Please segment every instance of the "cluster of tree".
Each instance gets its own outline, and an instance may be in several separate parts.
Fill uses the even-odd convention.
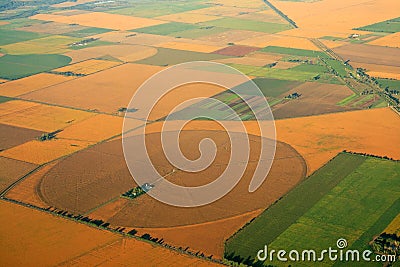
[[[155,186],[147,183],[146,183],[141,186],[138,186],[134,188],[129,190],[121,195],[123,196],[121,197],[126,197],[132,199],[136,198],[146,193],[154,187]]]
[[[50,73],[60,75],[66,76],[81,77],[86,76],[85,74],[79,73],[75,73],[70,71],[64,72],[50,71],[52,72],[48,72]]]
[[[249,256],[246,258],[244,258],[238,255],[235,255],[233,252],[229,254],[225,252],[224,257],[227,260],[232,262],[226,262],[230,265],[235,266],[244,266],[263,267],[273,267],[273,265],[264,265],[264,262],[260,261],[257,260],[257,261]]]
[[[133,108],[129,109],[125,107],[122,107],[118,109],[118,112],[131,113],[136,112],[138,109]]]
[[[267,67],[272,68],[276,66],[278,62],[274,62],[266,65],[264,66]]]
[[[399,93],[400,95],[400,91],[395,89],[390,89],[388,85],[386,88],[385,86],[385,92],[392,94],[398,95]]]
[[[374,94],[374,90],[372,89],[373,90],[364,89],[361,93],[361,95],[365,95]]]
[[[69,0],[32,0],[34,1],[26,0],[20,0],[18,1],[14,0],[9,1],[0,1],[0,6],[1,18],[10,20],[12,19],[29,17],[37,14],[41,12],[53,9],[51,7],[52,5],[68,1]],[[22,10],[19,12],[14,12],[8,13],[7,10]]]
[[[62,131],[63,130],[56,130],[56,131],[48,133],[44,133],[37,139],[40,141],[46,141],[54,139],[58,133]]]
[[[400,255],[400,237],[395,234],[382,233],[377,237],[370,243],[371,248],[377,253],[380,253],[388,255]]]
[[[296,99],[300,97],[302,95],[296,92],[293,93],[285,97],[287,99]]]
[[[365,153],[355,152],[344,150],[343,149],[343,153],[347,153],[349,154],[365,156],[370,157],[389,160],[396,161],[400,161],[398,160],[394,160],[394,159],[387,156],[381,156]]]

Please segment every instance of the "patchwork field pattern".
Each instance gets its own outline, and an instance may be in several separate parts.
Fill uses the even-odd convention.
[[[243,259],[254,256],[258,250],[266,244],[273,248],[279,248],[290,244],[291,248],[299,251],[313,247],[323,248],[335,245],[338,236],[346,239],[352,249],[361,248],[354,245],[364,232],[374,225],[386,211],[390,209],[400,197],[400,192],[394,189],[393,184],[399,183],[399,163],[386,160],[372,158],[356,155],[341,154],[319,170],[281,200],[267,210],[253,222],[228,241],[226,254],[240,255]],[[383,193],[386,197],[384,201],[380,197]],[[359,220],[360,215],[368,220]],[[280,218],[279,222],[269,218]],[[305,243],[304,236],[308,236]]]

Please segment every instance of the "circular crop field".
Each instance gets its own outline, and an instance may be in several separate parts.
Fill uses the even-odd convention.
[[[76,213],[88,213],[100,207],[106,210],[109,224],[130,227],[169,227],[202,223],[228,218],[267,207],[286,193],[305,177],[306,171],[306,165],[304,159],[289,145],[281,142],[277,142],[275,158],[270,172],[261,187],[253,193],[247,191],[255,169],[258,163],[262,137],[249,134],[250,148],[250,158],[243,176],[239,182],[227,195],[212,203],[201,207],[189,208],[174,207],[157,201],[146,194],[132,200],[125,201],[123,205],[112,205],[119,195],[136,186],[126,166],[122,151],[121,140],[106,142],[72,155],[53,167],[43,178],[40,185],[40,194],[47,203],[54,207]],[[159,173],[173,183],[190,187],[203,185],[211,182],[219,177],[224,171],[229,161],[231,154],[229,135],[223,131],[199,130],[185,130],[180,133],[179,143],[182,153],[190,160],[196,159],[201,155],[198,146],[201,140],[208,138],[213,140],[217,148],[216,157],[209,167],[199,172],[193,173],[175,169],[168,161],[163,152],[160,133],[146,134],[146,143],[149,157]]]

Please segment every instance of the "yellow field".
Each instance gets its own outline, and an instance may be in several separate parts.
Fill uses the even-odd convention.
[[[284,47],[301,49],[312,50],[318,51],[320,49],[314,45],[311,41],[305,38],[295,37],[289,36],[275,35],[273,39],[264,43],[263,42],[263,47],[268,46],[279,46]],[[237,44],[242,44],[244,45],[249,42],[246,39],[241,41],[237,42]],[[248,44],[246,45],[250,45],[252,44]]]
[[[227,64],[233,64],[248,65],[253,66],[262,67],[268,64],[270,64],[276,62],[276,60],[272,58],[271,59],[263,58],[251,57],[253,56],[249,55],[244,57],[230,58],[215,60],[213,61]]]
[[[341,3],[338,9],[338,0],[328,0],[311,2],[307,3],[301,2],[282,1],[272,0],[271,2],[279,9],[289,17],[295,21],[302,30],[313,31],[321,37],[325,35],[319,34],[323,31],[329,31],[331,36],[338,36],[334,33],[349,33],[351,29],[379,22],[398,17],[399,3],[397,0],[368,1],[362,0],[349,0]]]
[[[177,42],[172,42],[162,43],[157,45],[158,47],[176,49],[181,50],[198,52],[209,53],[213,52],[222,48],[221,46],[217,46],[201,44],[198,44],[186,42],[176,41]]]
[[[218,266],[216,264],[154,245],[134,239],[128,238],[106,231],[93,228],[89,226],[36,210],[7,202],[0,201],[0,221],[2,228],[0,235],[0,247],[5,248],[13,248],[8,250],[1,250],[0,257],[0,266],[7,266],[119,266],[152,266],[163,265],[167,262],[169,266]]]
[[[6,195],[7,198],[30,204],[39,207],[43,208],[47,208],[49,205],[44,202],[38,195],[38,186],[41,180],[46,173],[54,166],[58,163],[57,161],[48,164],[42,167],[42,168],[31,174],[25,179],[19,183],[9,191]]]
[[[262,48],[266,47],[271,42],[276,39],[278,39],[278,37],[277,35],[262,33],[260,33],[254,36],[250,36],[249,38],[242,39],[235,42],[236,44],[250,46]]]
[[[267,22],[274,23],[287,24],[286,20],[285,20],[274,11],[271,9],[267,9],[269,10],[265,10],[258,12],[254,12],[241,14],[236,18],[243,19],[247,19],[257,21]]]
[[[245,6],[243,7],[238,7],[228,6],[228,4],[224,5],[218,5],[206,8],[199,9],[191,11],[191,13],[202,14],[215,16],[234,17],[239,16],[240,14],[259,11],[259,9],[253,9]]]
[[[35,19],[49,21],[53,21],[70,24],[74,23],[79,25],[93,27],[104,28],[116,30],[128,30],[157,25],[166,23],[168,22],[152,19],[136,17],[105,13],[101,12],[93,12],[89,13],[81,14],[69,16],[64,16],[48,14],[39,14],[30,18]]]
[[[0,156],[19,160],[40,165],[51,161],[56,159],[87,147],[92,143],[85,141],[72,140],[56,139],[52,139],[54,140],[42,141],[34,140],[12,148],[0,152]]]
[[[76,6],[77,5],[86,3],[96,1],[94,0],[76,0],[76,2],[65,2],[57,4],[52,5],[52,7],[61,8]]]
[[[58,75],[45,73],[35,75],[13,81],[8,82],[0,85],[0,95],[6,96],[13,97],[21,95],[41,89],[46,87],[64,82],[75,78],[76,77]]]
[[[87,60],[104,56],[111,56],[121,61],[126,62],[131,62],[143,59],[154,55],[157,53],[157,49],[152,47],[135,45],[114,45],[110,46],[104,46],[94,47],[71,51],[65,54],[66,55],[72,58],[73,63]],[[113,64],[115,66],[121,63],[107,63],[109,64]]]
[[[108,115],[100,114],[70,126],[65,129],[57,135],[58,138],[74,140],[79,140],[93,142],[98,142],[119,134],[121,134],[122,130],[123,117],[119,117]],[[137,120],[137,126],[143,125],[145,122]]]
[[[45,37],[32,40],[25,41],[2,46],[2,47],[7,53],[16,55],[23,54],[60,54],[66,52],[70,50],[68,45],[80,40],[80,39],[76,38],[57,35],[53,35],[51,36]]]
[[[398,32],[380,38],[372,41],[367,44],[375,45],[378,45],[383,46],[400,48],[400,32]]]
[[[209,2],[217,5],[221,5],[225,6],[234,7],[254,8],[261,9],[267,9],[267,8],[263,2],[264,1],[255,0],[251,0],[244,2],[241,0],[213,0]]]
[[[83,74],[87,75],[107,69],[118,65],[122,63],[120,63],[111,61],[102,60],[98,60],[92,59],[93,60],[89,60],[59,68],[54,70],[54,71],[59,72],[71,72],[77,74]]]
[[[0,123],[37,130],[45,132],[52,132],[56,130],[64,128],[72,124],[93,116],[95,114],[82,111],[75,110],[52,106],[41,104],[18,100],[10,101],[0,104]]]
[[[207,15],[203,14],[198,14],[191,12],[186,12],[182,13],[179,13],[166,15],[154,18],[156,19],[170,21],[186,23],[190,23],[191,24],[208,21],[215,20],[219,18],[218,16]]]
[[[366,73],[373,77],[384,78],[391,79],[395,79],[400,80],[400,74],[398,71],[397,73],[385,72],[370,71]]]
[[[391,234],[393,234],[400,235],[400,214],[398,215],[397,215],[395,219],[388,225],[384,231],[385,232]]]
[[[32,93],[24,95],[24,99],[28,99],[65,106],[80,108],[88,110],[98,110],[116,114],[119,108],[127,106],[133,94],[137,88],[152,75],[162,70],[162,67],[138,64],[127,63],[107,70],[67,82],[62,84],[56,85],[45,90],[36,91]],[[134,74],[140,73],[139,76]]]

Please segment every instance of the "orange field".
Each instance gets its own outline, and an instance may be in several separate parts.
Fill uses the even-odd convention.
[[[157,53],[157,49],[152,47],[143,46],[135,45],[114,45],[110,46],[105,46],[93,47],[72,51],[64,54],[72,58],[72,63],[105,56],[109,56],[113,57],[118,60],[125,62],[135,61],[143,59],[154,55]],[[103,65],[117,65],[122,63],[108,61],[111,63],[103,63]],[[106,60],[101,62],[107,62]],[[89,62],[94,62],[93,60]],[[68,66],[64,68],[68,68]]]
[[[65,82],[75,78],[70,76],[69,77],[65,76],[46,73],[39,74],[20,79],[13,81],[8,82],[5,84],[0,85],[0,95],[12,97],[18,96],[57,84]]]
[[[14,248],[10,250],[1,250],[0,265],[7,266],[45,266],[66,265],[91,266],[99,264],[106,265],[138,264],[139,266],[148,265],[155,265],[166,262],[170,264],[177,263],[182,266],[211,266],[211,263],[157,246],[133,239],[126,239],[119,235],[102,230],[95,229],[88,226],[35,210],[2,201],[0,205],[1,212],[0,221],[3,230],[0,234],[0,247]],[[44,255],[52,255],[48,257]]]
[[[0,123],[46,132],[52,132],[66,127],[72,124],[90,117],[93,116],[93,113],[47,105],[18,100],[4,102],[0,104]]]
[[[134,32],[118,31],[113,31],[94,36],[102,41],[117,42],[124,44],[130,44],[148,46],[155,46],[161,43],[176,41],[177,39],[174,37],[168,36],[164,36],[152,34],[140,33]]]
[[[46,102],[61,105],[86,109],[95,109],[106,112],[112,113],[116,113],[119,108],[127,106],[135,90],[148,78],[162,69],[162,67],[133,64],[125,64],[107,70],[61,84],[47,88],[46,91],[38,91],[25,95],[24,98]],[[139,71],[142,75],[133,75]]]
[[[384,78],[391,79],[395,79],[400,80],[400,73],[384,72],[371,71],[367,72],[367,74],[373,77]]]
[[[173,42],[169,42],[163,43],[156,45],[159,47],[175,49],[182,50],[198,52],[209,53],[213,52],[223,47],[205,44],[200,44],[193,42],[175,41]]]
[[[259,47],[274,46],[279,46],[284,47],[301,49],[312,50],[318,51],[319,50],[311,41],[306,38],[287,36],[279,35],[275,35],[269,40],[265,39],[265,42]],[[237,42],[237,44],[249,45],[253,45],[251,43],[257,40],[258,39],[254,39],[259,37],[258,37],[247,39]]]
[[[59,68],[54,70],[54,71],[59,72],[71,72],[77,74],[82,74],[87,75],[107,69],[111,68],[120,64],[122,64],[121,63],[110,61],[103,60],[99,60],[91,59],[93,60],[89,60]]]
[[[215,60],[213,61],[228,64],[237,64],[255,66],[262,67],[268,64],[270,64],[275,62],[277,61],[273,58],[259,58],[250,54],[249,55],[242,57],[235,57],[223,59]]]
[[[370,42],[368,44],[374,45],[378,45],[383,46],[400,48],[400,32],[398,32],[380,38]]]
[[[30,18],[40,20],[60,22],[60,23],[77,24],[84,26],[103,28],[111,29],[116,30],[128,30],[157,25],[166,23],[168,22],[152,19],[144,18],[128,16],[98,12],[90,12],[92,13],[77,14],[79,15],[64,16],[48,14],[38,14]]]
[[[88,119],[75,124],[68,127],[58,134],[57,137],[62,139],[77,140],[86,141],[95,143],[122,133],[122,128],[123,118],[109,115],[100,114],[93,117],[88,118]],[[145,122],[141,121],[137,121],[137,126],[141,125]]]
[[[53,162],[46,165],[37,170],[20,182],[7,193],[6,196],[7,198],[30,204],[42,208],[47,208],[50,206],[41,199],[40,194],[38,187],[43,176],[47,172],[58,162]]]
[[[34,140],[23,144],[0,152],[0,156],[19,160],[36,164],[41,164],[46,163],[84,148],[92,143],[85,141],[75,140],[53,139],[54,140],[42,141]]]
[[[355,62],[351,62],[351,65],[355,68],[363,68],[367,70],[368,72],[381,73],[388,73],[386,74],[391,75],[396,76],[399,72],[400,74],[400,67],[384,65],[376,64],[361,63]]]
[[[0,156],[0,191],[4,190],[5,189],[24,175],[28,173],[38,166],[29,163],[3,157]]]
[[[360,111],[353,111],[322,115],[298,118],[284,119],[275,121],[277,132],[277,139],[290,145],[296,149],[305,160],[307,164],[308,175],[322,166],[339,152],[345,150],[382,156],[386,156],[400,160],[400,122],[400,116],[389,108],[380,108]],[[193,121],[187,125],[191,129],[219,129],[216,124],[205,121]],[[259,135],[259,130],[256,122],[249,121],[245,123],[249,133]],[[146,129],[148,133],[160,131],[161,123],[149,124]],[[236,122],[226,122],[234,126]]]
[[[236,3],[239,5],[231,6],[225,0],[223,5],[216,5],[211,7],[199,9],[191,11],[191,13],[210,15],[217,16],[235,17],[240,15],[240,14],[259,11],[261,9],[255,9],[248,6],[246,1],[246,5],[243,5],[243,3]]]
[[[192,250],[202,252],[206,255],[213,255],[217,258],[222,258],[224,251],[224,241],[234,234],[235,232],[252,219],[258,216],[263,210],[254,211],[230,218],[205,223],[186,226],[169,228],[137,228],[139,234],[149,233],[152,236],[164,239],[166,243],[171,244],[175,246],[188,247]]]
[[[399,3],[397,0],[384,0],[377,2],[371,2],[363,0],[349,0],[342,4],[339,9],[337,0],[329,0],[310,2],[306,3],[302,2],[283,1],[271,0],[273,4],[290,18],[293,19],[302,30],[313,32],[321,37],[328,34],[322,34],[329,31],[330,35],[337,36],[335,33],[350,33],[351,29],[379,22],[398,17]]]

